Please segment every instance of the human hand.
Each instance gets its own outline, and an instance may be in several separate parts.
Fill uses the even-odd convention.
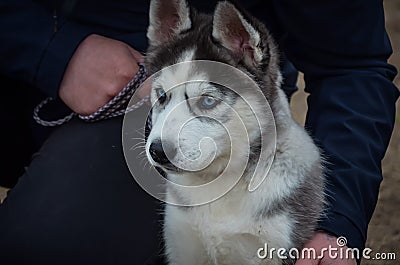
[[[59,95],[66,105],[70,107],[75,112],[82,115],[86,115],[94,113],[122,90],[139,70],[138,62],[143,62],[144,58],[139,52],[122,42],[94,34],[88,36],[78,47],[71,59],[64,75],[59,91]],[[144,97],[146,92],[141,92],[140,97]]]
[[[309,242],[305,244],[304,248],[315,249],[317,255],[316,259],[305,257],[301,257],[294,265],[355,265],[357,264],[355,259],[351,259],[351,253],[349,259],[346,259],[346,249],[349,249],[345,246],[339,246],[337,242],[337,237],[329,235],[328,233],[320,231],[321,232],[316,232]],[[332,253],[337,254],[337,257],[329,254],[329,248],[337,248],[339,251]],[[343,254],[342,259],[340,256],[340,248]],[[323,257],[317,257],[321,255]],[[327,249],[324,251],[322,250]]]

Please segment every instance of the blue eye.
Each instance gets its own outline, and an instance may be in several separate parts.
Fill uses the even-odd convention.
[[[215,98],[210,96],[204,96],[199,99],[198,104],[201,109],[210,109],[215,107],[219,102],[220,101]]]
[[[167,96],[164,90],[160,88],[156,90],[156,93],[159,103],[162,104],[166,101],[167,97]]]

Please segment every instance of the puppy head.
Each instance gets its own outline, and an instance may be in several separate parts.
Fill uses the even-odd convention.
[[[146,64],[149,72],[152,76],[152,89],[151,96],[153,107],[151,119],[153,127],[148,137],[146,149],[150,162],[154,165],[174,174],[189,171],[203,177],[213,175],[221,171],[228,162],[229,158],[254,144],[258,143],[261,133],[258,122],[254,114],[254,109],[262,109],[264,102],[255,94],[249,81],[235,75],[235,71],[225,71],[215,65],[208,67],[200,62],[207,60],[231,66],[244,72],[261,88],[268,101],[274,100],[280,85],[280,78],[278,56],[275,45],[265,26],[252,17],[245,11],[226,1],[218,3],[213,14],[203,14],[188,6],[186,0],[152,0],[150,6],[150,20],[147,34],[150,44],[146,58]],[[252,101],[253,108],[248,105],[242,94],[247,95]],[[241,84],[238,89],[233,90],[229,88]],[[222,80],[225,85],[213,80]],[[249,141],[240,141],[247,136]],[[246,133],[238,127],[246,128]],[[194,64],[187,62],[199,62]]]

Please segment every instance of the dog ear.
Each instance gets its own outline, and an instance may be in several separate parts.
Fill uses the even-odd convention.
[[[217,5],[214,13],[212,37],[216,40],[223,46],[232,52],[236,58],[243,60],[247,64],[251,66],[256,66],[263,60],[263,52],[260,47],[261,39],[261,33],[247,21],[239,10],[231,3],[227,1],[217,3]]]
[[[190,17],[190,10],[186,1],[187,0],[151,0],[150,4],[149,19],[149,25],[147,35],[150,45],[156,46],[163,43],[176,36],[182,32],[190,29],[192,25]]]

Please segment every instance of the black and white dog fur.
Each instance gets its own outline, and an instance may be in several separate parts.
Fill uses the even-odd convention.
[[[279,68],[279,53],[272,37],[264,25],[236,5],[226,1],[218,3],[213,14],[202,14],[189,7],[185,0],[151,0],[150,21],[147,35],[150,43],[146,58],[146,65],[150,74],[157,73],[153,78],[151,97],[154,104],[151,116],[153,126],[147,138],[146,152],[151,164],[163,171],[167,178],[185,185],[201,184],[205,178],[218,175],[222,165],[226,165],[225,159],[241,159],[241,156],[229,156],[241,151],[231,152],[231,147],[219,149],[211,165],[199,171],[181,170],[165,158],[166,149],[178,149],[178,143],[174,143],[175,135],[163,134],[163,143],[160,147],[162,127],[173,123],[164,123],[168,113],[180,103],[179,119],[191,119],[186,130],[190,133],[181,133],[179,141],[180,152],[174,152],[174,161],[179,165],[180,161],[188,161],[181,156],[194,158],[199,155],[198,140],[208,136],[218,142],[219,136],[226,132],[207,119],[193,118],[195,114],[214,111],[225,123],[234,122],[225,106],[209,99],[210,94],[226,102],[245,116],[248,109],[239,107],[242,103],[237,94],[221,92],[221,88],[208,84],[205,107],[198,103],[180,104],[183,101],[204,95],[204,87],[193,85],[165,92],[167,88],[187,80],[187,75],[200,74],[183,69],[174,73],[162,70],[168,66],[185,61],[198,60],[209,60],[225,63],[240,69],[257,82],[271,107],[276,127],[276,153],[269,173],[258,189],[252,192],[247,190],[249,178],[243,177],[232,190],[219,199],[201,206],[189,207],[166,205],[164,223],[165,253],[169,264],[180,265],[195,265],[294,264],[294,259],[259,259],[256,251],[266,243],[269,248],[300,248],[312,236],[324,205],[324,179],[320,152],[304,129],[292,119],[287,99],[280,87],[282,80]],[[269,130],[249,134],[252,155],[258,155],[260,134]],[[167,196],[175,196],[186,203],[192,200],[190,192],[179,194],[167,187]],[[254,102],[253,107],[257,111],[262,103]],[[247,119],[247,126],[252,129],[252,119]],[[266,127],[273,121],[266,121]],[[269,156],[259,159],[273,159]]]

